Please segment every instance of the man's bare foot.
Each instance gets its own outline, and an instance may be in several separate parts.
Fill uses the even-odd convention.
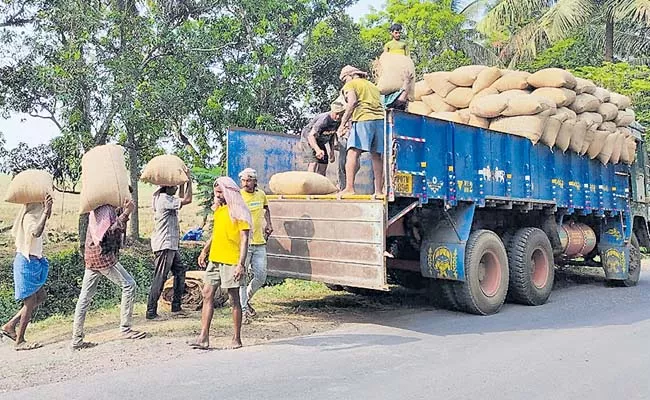
[[[18,351],[27,351],[37,349],[43,347],[43,345],[39,343],[35,342],[31,343],[24,341],[15,345],[15,350]]]
[[[0,330],[0,335],[4,336],[15,342],[17,337],[17,335],[15,331],[15,327],[9,327],[8,325],[4,325]]]
[[[353,195],[357,194],[353,191],[355,190],[349,190],[345,189],[337,193],[338,196]]]
[[[209,349],[209,339],[205,339],[201,337],[199,337],[194,341],[188,345],[194,349],[207,350]]]
[[[238,349],[243,347],[243,345],[240,339],[234,339],[233,337],[233,339],[230,346],[225,347],[224,349],[231,350]]]

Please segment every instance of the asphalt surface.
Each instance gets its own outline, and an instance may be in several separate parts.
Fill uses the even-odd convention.
[[[188,352],[188,357],[172,362],[130,369],[3,394],[3,400],[16,399],[256,399],[510,399],[650,399],[650,273],[646,263],[640,284],[634,288],[607,288],[599,281],[564,283],[554,291],[549,303],[538,308],[506,304],[499,314],[487,318],[437,310],[380,316],[374,324],[348,324],[328,333],[288,340],[231,351]]]

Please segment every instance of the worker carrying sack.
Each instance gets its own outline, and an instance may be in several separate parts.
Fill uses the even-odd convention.
[[[174,155],[160,155],[151,159],[144,168],[140,179],[144,182],[159,186],[179,186],[187,182],[188,178],[185,172],[187,168],[184,162],[178,157]]]
[[[122,207],[126,199],[131,199],[128,175],[125,163],[123,146],[108,144],[92,148],[82,158],[80,209],[81,214],[87,213],[102,205],[110,205],[116,207]]]
[[[5,201],[18,204],[40,203],[45,201],[47,194],[52,194],[53,190],[53,177],[49,172],[42,170],[30,169],[21,172],[14,176],[10,183],[5,197]]]
[[[410,57],[398,54],[384,52],[374,65],[377,79],[377,87],[384,96],[398,91],[403,88],[404,84],[405,74],[409,73],[411,77],[415,78],[415,67],[413,61]],[[415,82],[413,78],[409,90],[409,99],[415,98]]]
[[[290,171],[281,173],[274,174],[269,181],[269,187],[274,194],[283,195],[323,195],[335,193],[337,189],[331,181],[325,177],[317,173],[304,171]]]

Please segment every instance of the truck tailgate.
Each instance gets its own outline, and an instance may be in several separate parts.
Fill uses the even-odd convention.
[[[317,196],[311,199],[304,196],[297,196],[281,198],[270,196],[269,203],[275,232],[269,239],[267,249],[269,274],[273,276],[295,278],[356,287],[385,290],[387,287],[384,257],[385,241],[385,204],[382,200],[362,199],[351,199],[341,200],[331,196]]]

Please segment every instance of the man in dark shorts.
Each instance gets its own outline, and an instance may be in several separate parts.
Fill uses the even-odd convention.
[[[340,99],[336,99],[331,105],[331,111],[316,115],[302,131],[301,136],[301,143],[304,159],[308,166],[308,171],[318,173],[325,176],[328,164],[335,162],[334,148],[337,142],[336,130],[338,129],[340,118],[345,108],[344,102]]]

